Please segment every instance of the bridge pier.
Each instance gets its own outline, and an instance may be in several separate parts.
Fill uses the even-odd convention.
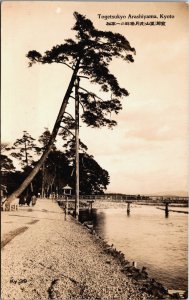
[[[165,203],[165,217],[168,218],[169,214],[169,209],[170,199],[168,199],[170,198],[166,199],[164,203]]]
[[[94,201],[94,200],[90,201],[86,201],[89,203],[89,210],[91,213],[92,209],[92,205]]]
[[[130,213],[130,205],[132,202],[131,201],[127,201],[127,214],[129,217]]]
[[[167,201],[165,204],[165,217],[168,217],[169,213],[169,208],[168,207],[169,203]]]

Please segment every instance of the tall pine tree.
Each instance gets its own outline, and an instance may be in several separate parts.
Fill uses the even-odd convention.
[[[35,50],[28,51],[29,67],[38,62],[44,64],[59,63],[69,67],[72,71],[72,75],[56,120],[47,146],[40,159],[33,170],[16,191],[11,194],[8,200],[9,202],[20,195],[30,183],[34,177],[38,172],[46,159],[52,147],[62,122],[65,111],[76,81],[79,76],[87,76],[91,83],[96,83],[101,86],[101,90],[112,95],[108,99],[104,100],[92,92],[88,91],[79,86],[80,97],[80,101],[85,110],[81,117],[86,124],[90,126],[97,127],[108,125],[110,127],[117,125],[115,121],[111,120],[107,117],[111,111],[117,113],[123,108],[120,101],[123,96],[128,96],[128,92],[125,88],[121,88],[116,78],[109,70],[109,66],[113,58],[119,58],[127,62],[134,62],[133,56],[135,49],[131,47],[129,42],[123,35],[109,31],[104,31],[98,30],[94,27],[92,22],[84,16],[76,12],[74,14],[76,22],[73,28],[76,33],[75,39],[67,39],[64,44],[54,46],[51,50],[47,51],[43,55]]]

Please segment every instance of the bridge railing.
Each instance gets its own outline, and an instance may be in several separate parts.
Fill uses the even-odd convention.
[[[163,201],[168,200],[172,203],[178,203],[185,204],[189,202],[189,197],[171,196],[155,196],[135,195],[128,195],[112,194],[114,195],[109,194],[106,194],[102,195],[80,195],[80,200],[98,200],[107,201],[124,202],[128,200],[132,200],[134,202],[145,202],[150,203],[165,202]],[[67,195],[69,196],[63,195],[59,195],[57,198],[60,200],[68,199],[69,200],[73,200],[75,199],[75,195]]]

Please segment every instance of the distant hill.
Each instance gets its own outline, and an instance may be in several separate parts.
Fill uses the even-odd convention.
[[[161,196],[173,197],[176,196],[183,197],[187,197],[189,196],[189,192],[185,191],[178,191],[168,192],[164,191],[166,192],[154,193],[151,195],[158,196],[158,195]]]
[[[145,194],[141,193],[118,193],[107,191],[106,190],[105,195],[107,194],[118,195],[137,195],[141,194],[139,195],[150,196],[159,196],[174,197],[178,196],[179,197],[189,197],[189,192],[185,191],[171,191],[173,192],[168,191],[152,193]]]

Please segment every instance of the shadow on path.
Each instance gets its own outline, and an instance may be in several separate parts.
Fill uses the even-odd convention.
[[[7,235],[6,234],[2,242],[1,243],[1,249],[7,244],[15,237],[20,234],[24,232],[29,228],[25,226],[23,227],[21,227],[9,232]]]
[[[9,215],[9,217],[23,217],[27,218],[36,219],[36,216],[31,217],[33,216],[18,215]],[[38,219],[41,220],[55,220],[55,218],[41,218],[37,216]]]

